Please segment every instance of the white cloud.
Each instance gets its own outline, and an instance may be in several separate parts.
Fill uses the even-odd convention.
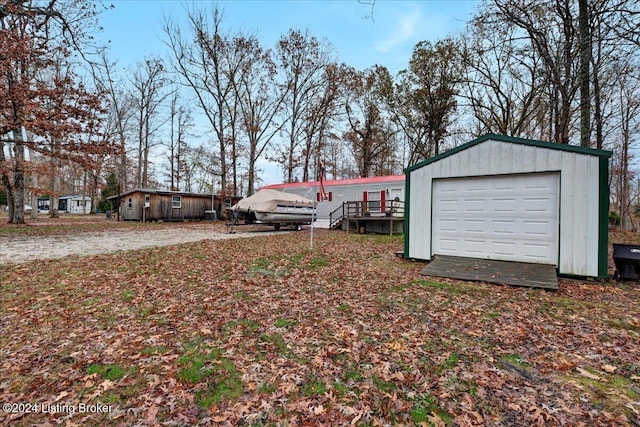
[[[414,36],[422,18],[421,14],[417,9],[412,12],[404,15],[400,17],[392,33],[386,38],[375,43],[376,50],[382,53],[386,53],[405,42],[411,40]]]

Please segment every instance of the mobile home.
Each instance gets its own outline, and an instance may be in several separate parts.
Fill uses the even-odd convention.
[[[317,202],[316,212],[319,226],[329,226],[330,216],[337,210],[342,208],[345,203],[354,202],[361,202],[366,214],[373,216],[379,215],[384,216],[392,207],[395,201],[404,201],[404,189],[405,175],[400,175],[374,177],[324,181],[322,187],[319,181],[292,183],[275,184],[262,187],[268,189],[274,189],[299,195]],[[322,188],[324,189],[324,197],[322,197]]]
[[[58,198],[58,213],[84,214],[88,214],[92,212],[91,196],[75,195],[66,195]],[[38,211],[43,212],[48,212],[50,209],[51,198],[38,198]]]

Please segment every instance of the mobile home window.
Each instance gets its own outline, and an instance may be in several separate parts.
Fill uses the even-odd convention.
[[[177,195],[173,195],[175,196],[172,196],[172,208],[181,208],[181,196]]]
[[[323,199],[320,192],[317,192],[316,195],[316,201],[320,202],[323,201],[332,201],[332,192],[325,192],[325,198]]]
[[[369,211],[374,212],[380,212],[381,210],[380,192],[378,191],[370,191],[368,192],[367,193],[367,206]]]
[[[128,197],[128,208],[131,209],[132,209],[133,205],[131,196],[129,199]]]

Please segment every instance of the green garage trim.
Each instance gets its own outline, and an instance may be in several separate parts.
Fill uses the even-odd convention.
[[[603,279],[608,277],[608,222],[609,200],[608,171],[608,157],[602,156],[599,160],[599,243],[598,266],[598,278]]]
[[[410,210],[410,188],[411,190],[410,181],[410,174],[407,173],[405,179],[405,203],[404,216],[405,214],[404,223],[404,258],[409,258],[409,239],[410,237],[409,232]]]

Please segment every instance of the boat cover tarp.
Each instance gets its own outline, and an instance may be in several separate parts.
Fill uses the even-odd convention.
[[[298,207],[313,207],[313,201],[298,195],[283,192],[271,189],[263,189],[251,196],[241,200],[230,208],[232,211],[247,212],[275,212],[278,205]]]

